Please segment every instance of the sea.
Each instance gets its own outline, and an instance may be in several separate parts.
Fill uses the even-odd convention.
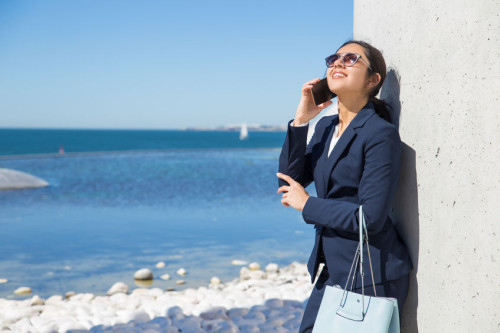
[[[143,287],[177,290],[208,285],[211,278],[216,276],[224,283],[238,277],[242,266],[233,264],[234,260],[259,263],[263,270],[269,262],[284,266],[296,261],[305,263],[312,248],[314,233],[312,227],[304,223],[299,211],[281,206],[276,177],[279,156],[286,132],[249,132],[248,140],[240,140],[239,132],[221,131],[155,130],[69,130],[39,129],[0,129],[0,167],[25,172],[46,180],[51,185],[43,188],[0,191],[0,279],[7,279],[0,287],[0,298],[23,299],[36,295],[45,298],[70,292],[104,295],[115,282],[125,282],[131,289]],[[134,273],[141,268],[152,269],[154,276],[152,283],[145,285],[133,280]],[[14,290],[25,286],[33,289],[30,295],[15,295]],[[184,277],[176,273],[181,267],[188,271]],[[171,275],[169,280],[160,279],[165,274]],[[156,267],[159,262],[165,263],[164,267]]]

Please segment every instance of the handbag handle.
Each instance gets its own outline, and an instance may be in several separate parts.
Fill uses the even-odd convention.
[[[364,297],[364,273],[363,262],[364,264],[363,255],[363,238],[366,243],[367,250],[369,262],[372,281],[372,285],[375,297],[377,296],[376,293],[374,278],[369,246],[368,237],[368,233],[366,225],[365,218],[362,205],[360,205],[359,210],[359,225],[360,223],[359,232],[359,238],[360,260],[360,272],[362,280],[362,293]]]
[[[375,286],[373,271],[370,253],[368,238],[368,233],[364,216],[362,204],[359,207],[359,217],[358,221],[359,225],[359,242],[348,276],[344,290],[343,295],[341,299],[340,306],[344,302],[344,298],[346,297],[347,286],[351,277],[351,291],[353,286],[356,273],[356,269],[359,261],[361,279],[362,283],[361,290],[362,288],[362,306],[363,318],[365,314],[364,309],[364,270],[363,266],[364,262],[363,253],[363,243],[366,242],[369,263],[373,289],[375,298],[377,296]]]

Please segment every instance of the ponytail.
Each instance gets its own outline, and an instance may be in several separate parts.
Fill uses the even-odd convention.
[[[376,113],[382,118],[390,123],[391,123],[391,119],[389,111],[387,106],[388,106],[385,102],[385,101],[379,99],[374,96],[369,98],[372,103],[373,103]]]

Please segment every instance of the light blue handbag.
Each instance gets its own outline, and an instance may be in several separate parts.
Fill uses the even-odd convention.
[[[359,243],[345,287],[335,286],[326,286],[325,292],[323,296],[314,326],[313,333],[329,333],[333,332],[348,333],[366,332],[375,333],[399,333],[400,329],[397,299],[376,296],[375,286],[370,254],[368,244],[368,234],[364,217],[362,206],[359,206]],[[364,296],[364,289],[363,252],[363,243],[366,243],[368,250],[368,256],[374,293],[375,296]],[[351,285],[350,289],[352,290],[356,269],[358,261],[362,284],[362,293],[360,294],[346,290],[350,279]]]

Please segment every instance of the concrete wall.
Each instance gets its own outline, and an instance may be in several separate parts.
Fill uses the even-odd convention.
[[[404,307],[403,332],[500,332],[500,70],[500,0],[354,0],[354,38],[367,40],[382,50],[388,64],[392,68],[381,96],[390,99],[399,117],[400,134],[405,144],[403,168],[393,214],[397,219],[398,227],[409,247],[416,267],[412,275],[409,299]]]

